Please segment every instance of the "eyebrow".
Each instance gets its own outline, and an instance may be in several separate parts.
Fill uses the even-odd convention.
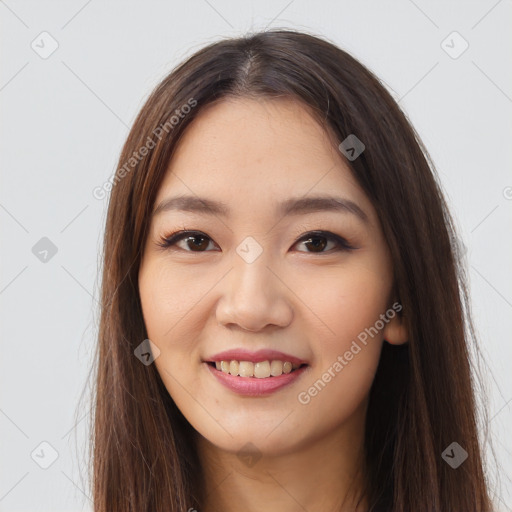
[[[297,198],[290,198],[278,204],[276,213],[281,216],[304,214],[323,211],[330,211],[353,214],[365,223],[369,223],[367,214],[354,202],[349,199],[325,195],[319,196],[312,196]],[[194,196],[180,195],[182,196],[170,197],[162,200],[154,210],[152,216],[154,217],[163,212],[168,211],[186,211],[195,213],[225,217],[230,217],[230,210],[226,203],[205,198]]]

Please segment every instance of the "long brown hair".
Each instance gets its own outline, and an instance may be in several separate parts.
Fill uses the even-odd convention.
[[[155,197],[183,131],[205,106],[228,97],[291,98],[307,106],[339,144],[353,133],[366,145],[362,155],[346,163],[375,207],[394,262],[395,287],[409,334],[409,342],[399,347],[384,343],[369,401],[365,437],[366,494],[370,511],[473,511],[486,512],[492,509],[485,473],[479,419],[484,412],[478,408],[472,353],[475,343],[464,268],[459,261],[455,242],[458,238],[432,161],[413,127],[390,94],[367,68],[329,41],[294,30],[272,30],[224,40],[206,46],[173,70],[153,91],[137,117],[125,143],[113,181],[103,190],[111,189],[104,236],[100,315],[96,365],[91,449],[94,510],[98,512],[186,511],[192,508],[201,509],[203,498],[200,462],[194,447],[194,432],[169,395],[154,365],[143,365],[133,352],[147,336],[138,291],[138,273]],[[457,469],[452,468],[441,455],[455,441],[469,456]]]

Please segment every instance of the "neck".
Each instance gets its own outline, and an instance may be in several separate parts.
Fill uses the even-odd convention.
[[[356,418],[351,418],[351,425],[345,424],[328,434],[322,434],[315,440],[308,439],[306,443],[285,454],[258,453],[254,459],[238,457],[237,453],[220,449],[198,434],[196,446],[202,466],[203,484],[203,498],[200,512],[255,512],[264,511],[294,512],[301,511],[318,512],[327,510],[341,512],[363,512],[366,508],[366,499],[360,499],[364,483],[363,471],[364,415],[360,415]]]

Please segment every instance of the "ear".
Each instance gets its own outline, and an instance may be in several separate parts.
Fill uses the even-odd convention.
[[[385,327],[383,331],[383,339],[392,345],[401,345],[407,343],[409,339],[409,336],[407,328],[405,324],[403,315],[400,313],[396,313],[394,317],[389,320]]]

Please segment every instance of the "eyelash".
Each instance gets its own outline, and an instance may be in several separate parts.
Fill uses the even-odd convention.
[[[337,248],[334,249],[335,252],[342,251],[348,251],[356,249],[356,247],[351,246],[346,239],[328,231],[315,230],[305,234],[295,241],[293,245],[303,241],[307,241],[311,238],[325,238],[328,242],[331,241],[337,243]],[[170,248],[180,241],[187,238],[199,237],[213,240],[207,235],[200,231],[183,229],[160,238],[160,241],[155,244],[165,250]],[[298,251],[313,254],[327,254],[334,250],[332,249],[328,251],[322,251],[317,253],[308,251]],[[194,253],[198,253],[211,252],[209,251],[196,251],[181,249],[185,252]]]

